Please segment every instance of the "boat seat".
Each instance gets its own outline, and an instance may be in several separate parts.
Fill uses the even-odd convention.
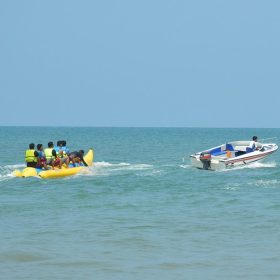
[[[233,150],[237,151],[241,151],[246,152],[246,148],[248,147],[245,146],[235,146],[235,149]]]
[[[235,151],[242,151],[243,152],[250,153],[254,151],[253,149],[247,146],[235,146]]]
[[[224,155],[228,152],[226,151],[234,151],[233,145],[228,143],[225,145],[223,145],[214,149],[210,151],[211,155],[215,156],[219,156]]]
[[[226,145],[226,150],[229,151],[234,151],[233,145],[228,143]]]

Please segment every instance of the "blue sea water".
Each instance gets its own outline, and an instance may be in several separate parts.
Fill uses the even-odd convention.
[[[279,151],[263,161],[235,169],[219,172],[205,171],[191,168],[188,156],[194,152],[232,140],[246,140],[257,134],[260,138],[278,137],[271,142],[278,142],[280,138],[280,129],[148,128],[53,128],[31,127],[0,127],[0,279],[208,279],[280,279],[280,174],[279,170],[280,156]],[[89,173],[61,179],[46,180],[35,178],[14,178],[11,174],[14,169],[23,168],[24,152],[30,142],[46,144],[50,140],[54,141],[66,139],[70,150],[95,148],[95,165],[91,167]]]

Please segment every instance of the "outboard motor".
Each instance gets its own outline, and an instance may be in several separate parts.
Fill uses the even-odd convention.
[[[211,153],[209,152],[201,152],[200,157],[201,158],[199,158],[203,165],[203,169],[208,170],[210,168],[211,164]]]

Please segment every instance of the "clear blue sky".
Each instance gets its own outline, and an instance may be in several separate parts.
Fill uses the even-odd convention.
[[[278,112],[280,104],[280,15],[280,1],[223,1],[182,1],[143,0],[89,1],[56,0],[46,1],[12,0],[0,2],[0,90],[1,96],[0,125],[145,126],[222,127],[280,127]]]

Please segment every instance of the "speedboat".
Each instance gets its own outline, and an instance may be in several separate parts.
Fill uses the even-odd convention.
[[[223,169],[247,164],[261,160],[265,158],[273,153],[277,151],[278,147],[275,143],[262,143],[264,144],[258,142],[255,150],[249,147],[251,141],[232,141],[234,142],[229,142],[216,147],[211,148],[191,155],[190,156],[192,166],[200,169],[213,170],[219,170]]]
[[[14,170],[13,175],[16,177],[35,177],[48,178],[46,179],[52,178],[56,178],[75,175],[84,171],[87,171],[88,167],[84,166],[85,165],[77,166],[73,166],[72,164],[67,168],[63,165],[61,169],[58,168],[46,170],[29,167],[24,168],[22,171],[18,170]],[[94,154],[93,149],[89,149],[88,153],[84,156],[84,159],[88,166],[92,166],[93,162]]]

